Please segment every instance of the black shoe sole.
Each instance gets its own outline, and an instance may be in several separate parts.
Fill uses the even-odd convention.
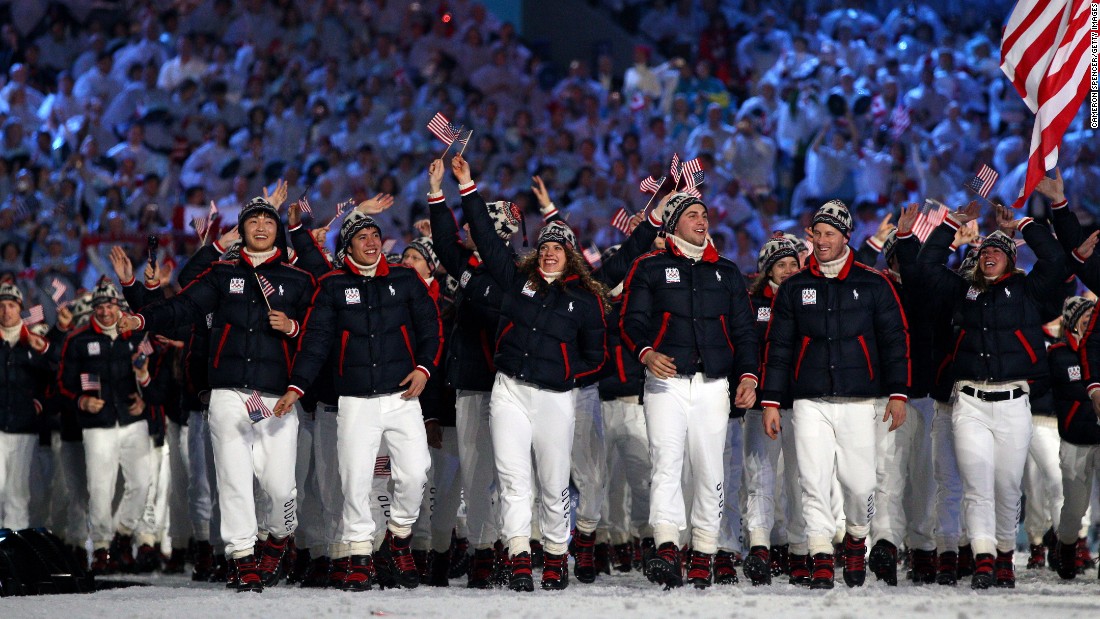
[[[557,591],[563,590],[568,587],[568,583],[560,581],[542,581],[540,586],[542,590]]]
[[[347,592],[362,592],[371,590],[373,588],[369,582],[365,583],[353,585],[348,585],[342,584],[339,588],[339,590]]]
[[[590,584],[595,582],[598,574],[594,571],[590,573],[584,571],[574,570],[574,576],[577,581],[586,584]]]
[[[689,579],[689,583],[696,589],[702,590],[710,587],[712,583],[708,580],[702,579]]]
[[[982,590],[990,588],[994,585],[994,580],[992,576],[974,576],[971,580],[971,588],[977,590]]]
[[[745,574],[750,580],[752,586],[770,585],[772,575],[769,563],[764,561],[758,557],[750,555],[744,559],[742,567]]]
[[[809,588],[813,590],[824,590],[833,589],[835,585],[834,580],[814,580],[812,578],[809,584]]]
[[[530,577],[524,577],[520,578],[513,578],[509,581],[508,588],[517,592],[533,592],[534,588],[533,579]]]
[[[897,567],[897,563],[896,558],[890,556],[889,552],[881,546],[875,545],[871,550],[868,557],[867,564],[868,569],[873,573],[879,581],[885,581],[888,586],[897,586],[898,582]]]
[[[735,585],[739,584],[739,580],[735,573],[734,575],[720,577],[716,576],[714,581],[716,585]]]
[[[850,578],[848,574],[844,574],[844,580],[845,584],[850,588],[860,587],[864,586],[865,582],[865,574],[857,577],[851,577]],[[896,585],[896,581],[894,584]]]
[[[944,586],[957,586],[957,578],[949,575],[937,575],[935,582],[939,585]]]

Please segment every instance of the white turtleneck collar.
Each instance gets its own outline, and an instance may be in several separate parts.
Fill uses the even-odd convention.
[[[840,257],[833,261],[827,262],[819,262],[818,267],[825,278],[836,278],[842,270],[848,258],[851,251],[849,247],[845,246],[844,251]]]
[[[435,280],[434,276],[429,276],[423,280],[428,287],[430,288],[433,284]]]
[[[552,283],[559,279],[563,275],[564,271],[552,272],[547,272],[539,268],[538,271],[539,273],[547,283]]]
[[[242,248],[242,253],[245,254],[253,265],[260,265],[271,259],[278,250],[274,247],[266,252],[254,252],[250,250]]]
[[[675,235],[669,235],[677,249],[686,257],[694,262],[698,262],[702,260],[704,252],[706,248],[706,240],[702,246],[693,244]]]
[[[113,325],[109,327],[105,326],[93,317],[92,319],[98,329],[112,340],[118,339],[118,324],[117,322]]]
[[[773,293],[777,292],[779,285],[772,280],[768,279],[767,283],[769,287]]]
[[[362,275],[369,277],[375,276],[377,269],[383,258],[382,254],[379,252],[379,257],[374,264],[369,266],[361,264],[354,260],[349,253],[346,257],[347,261]]]
[[[23,324],[25,323],[21,320],[11,327],[0,327],[0,336],[2,336],[3,341],[9,344],[9,346],[14,347],[18,344],[22,334]]]

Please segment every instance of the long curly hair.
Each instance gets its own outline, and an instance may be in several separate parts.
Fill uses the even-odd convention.
[[[590,270],[580,253],[566,246],[565,250],[566,258],[565,268],[562,276],[552,283],[548,283],[540,274],[538,268],[538,251],[532,252],[521,259],[517,268],[528,277],[528,281],[533,283],[539,293],[547,292],[549,286],[554,285],[564,287],[564,280],[571,276],[576,275],[579,279],[579,285],[593,294],[600,300],[605,316],[611,312],[611,305],[609,301],[609,291],[607,287],[593,278]]]

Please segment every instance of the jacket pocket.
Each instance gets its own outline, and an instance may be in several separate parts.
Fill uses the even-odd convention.
[[[564,376],[565,380],[569,379],[571,375],[570,363],[569,362],[567,346],[565,342],[560,342],[560,348],[564,365]]]
[[[411,360],[414,367],[417,365],[413,348],[409,337],[407,328],[405,325],[401,325],[400,329],[406,348]]]
[[[657,349],[665,336],[671,316],[670,312],[664,312],[663,315],[661,325],[657,335],[652,345],[652,349]]]
[[[217,347],[215,353],[212,365],[213,368],[218,368],[222,352],[231,328],[231,324],[226,324],[224,328]]]
[[[802,342],[796,362],[794,370],[794,380],[798,379],[800,367],[807,349],[811,341],[811,337],[804,336]]]
[[[1017,329],[1014,333],[1016,337],[1021,343],[1033,364],[1037,363],[1037,357],[1033,349],[1021,330]]]
[[[344,330],[341,335],[341,343],[339,356],[338,371],[340,376],[343,376],[344,372],[345,357],[347,345],[350,335],[350,331]]]
[[[873,366],[870,358],[869,351],[866,341],[863,335],[859,335],[858,340],[865,358],[866,363],[869,375],[869,380],[874,380],[874,375]]]
[[[723,333],[725,340],[731,352],[734,352],[734,347],[730,339],[725,315],[719,316],[720,323]]]

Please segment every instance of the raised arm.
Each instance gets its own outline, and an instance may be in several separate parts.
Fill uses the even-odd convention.
[[[501,285],[507,287],[512,285],[518,274],[511,246],[497,235],[486,205],[470,175],[469,165],[457,154],[452,161],[452,169],[459,184],[460,193],[462,197],[462,208],[470,227],[470,231],[483,263],[492,277]]]
[[[460,278],[474,253],[462,245],[459,235],[459,227],[452,211],[447,206],[442,190],[443,160],[434,160],[429,169],[429,184],[430,192],[428,196],[429,216],[432,233],[433,245],[440,263],[450,276]]]

